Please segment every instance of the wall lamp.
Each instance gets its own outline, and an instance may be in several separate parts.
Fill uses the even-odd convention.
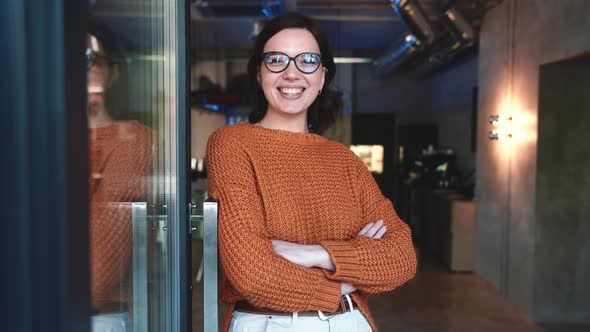
[[[511,115],[505,116],[496,115],[492,115],[488,117],[488,122],[492,125],[492,130],[488,134],[488,138],[492,140],[497,140],[501,138],[513,138],[512,128],[512,124],[513,118]]]

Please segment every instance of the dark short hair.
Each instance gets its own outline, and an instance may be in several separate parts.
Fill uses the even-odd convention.
[[[336,114],[342,109],[342,102],[341,93],[329,88],[336,73],[336,68],[332,52],[327,39],[318,22],[307,16],[296,12],[289,12],[278,16],[267,22],[262,30],[255,40],[254,45],[253,53],[248,62],[248,74],[251,86],[253,87],[252,110],[249,117],[250,123],[256,123],[262,120],[266,114],[268,106],[268,102],[258,81],[258,74],[262,61],[262,56],[265,45],[269,39],[282,30],[290,28],[301,28],[309,31],[314,37],[319,47],[321,56],[322,64],[327,70],[325,74],[325,79],[321,94],[317,97],[308,110],[307,117],[308,123],[311,127],[310,130],[316,133],[321,133],[331,125],[335,119]]]

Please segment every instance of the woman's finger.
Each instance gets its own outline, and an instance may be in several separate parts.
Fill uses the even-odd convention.
[[[374,223],[369,223],[363,227],[364,228],[360,230],[358,234],[359,235],[366,236],[367,231],[372,227]]]
[[[385,234],[387,230],[387,228],[384,224],[373,237],[373,239],[381,239]]]
[[[378,220],[369,228],[365,234],[365,236],[372,238],[375,236],[375,235],[383,225],[383,220]]]

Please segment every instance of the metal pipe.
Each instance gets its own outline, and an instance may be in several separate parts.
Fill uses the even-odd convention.
[[[397,68],[408,60],[419,50],[421,46],[421,42],[413,35],[406,36],[404,44],[402,46],[391,52],[386,53],[386,54],[373,62],[374,67],[378,75],[381,75],[392,71]]]
[[[411,31],[414,36],[416,36],[419,41],[424,44],[429,45],[433,43],[435,38],[433,29],[427,19],[418,5],[409,0],[390,0],[391,6],[400,18],[401,18]]]

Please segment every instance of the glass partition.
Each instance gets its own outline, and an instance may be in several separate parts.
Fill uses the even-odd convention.
[[[139,0],[135,1],[97,0],[91,1],[86,53],[88,71],[87,75],[91,214],[90,218],[92,301],[92,331],[177,331],[190,324],[190,317],[185,314],[188,285],[185,278],[187,264],[183,263],[188,254],[186,239],[188,218],[187,201],[182,193],[186,185],[185,170],[189,169],[183,152],[186,146],[186,131],[182,125],[187,117],[185,98],[185,39],[184,2],[176,0]],[[139,243],[143,244],[139,253],[135,249]],[[143,217],[138,217],[137,211],[142,211]],[[138,219],[145,224],[138,225]]]

